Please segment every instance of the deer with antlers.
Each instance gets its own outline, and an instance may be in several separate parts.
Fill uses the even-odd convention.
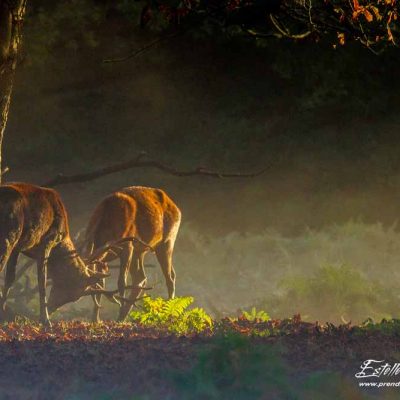
[[[121,189],[108,196],[97,205],[86,229],[85,242],[86,254],[99,260],[99,253],[103,254],[102,261],[110,262],[115,259],[119,258],[120,264],[118,282],[119,299],[123,299],[119,312],[118,320],[124,320],[134,303],[139,297],[146,284],[147,280],[144,268],[144,257],[147,252],[154,251],[165,277],[169,298],[173,298],[175,294],[175,272],[172,261],[172,255],[181,220],[181,213],[179,209],[166,193],[159,189],[136,186]],[[99,320],[99,314],[101,293],[94,296],[95,303],[93,317],[94,322]],[[128,299],[125,298],[125,290],[127,286],[127,275],[130,271],[132,283]],[[108,243],[114,243],[112,250]],[[105,249],[110,251],[104,253]]]
[[[49,314],[68,302],[73,302],[85,295],[104,294],[112,300],[118,302],[113,296],[115,292],[108,291],[101,289],[100,285],[105,277],[109,276],[106,266],[100,259],[103,254],[99,254],[99,262],[92,258],[89,264],[96,270],[91,270],[88,265],[78,254],[70,237],[67,214],[63,203],[59,195],[55,190],[24,183],[12,183],[0,186],[0,271],[5,270],[5,282],[0,301],[0,314],[5,315],[7,296],[15,280],[18,255],[22,253],[36,261],[40,304],[40,321],[50,327]],[[46,289],[47,275],[53,281],[48,303],[46,297]]]

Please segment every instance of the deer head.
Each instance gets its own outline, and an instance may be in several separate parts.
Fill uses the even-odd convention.
[[[114,252],[123,242],[135,240],[137,238],[126,238],[108,244],[100,248],[93,254],[85,259],[81,258],[74,249],[68,251],[67,256],[63,255],[57,254],[49,261],[53,268],[52,279],[53,283],[48,300],[48,310],[50,314],[67,303],[74,302],[85,296],[99,294],[103,294],[110,301],[121,305],[121,301],[125,302],[129,300],[116,296],[117,290],[109,291],[104,289],[104,279],[110,276],[108,265],[104,260],[109,252]],[[57,269],[57,273],[53,272]]]
[[[50,314],[59,308],[68,303],[77,301],[84,296],[92,294],[90,291],[97,285],[101,284],[105,278],[109,276],[109,273],[105,273],[100,271],[101,272],[91,272],[86,275],[81,276],[79,280],[62,281],[58,279],[54,280],[50,293],[48,301],[48,310]]]

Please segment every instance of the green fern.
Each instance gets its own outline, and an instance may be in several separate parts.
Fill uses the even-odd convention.
[[[242,313],[243,317],[250,321],[259,322],[266,322],[271,319],[270,318],[270,317],[265,311],[261,310],[257,311],[255,307],[253,307],[250,312],[243,311]]]
[[[180,297],[182,298],[177,298],[169,300],[170,301],[165,301],[162,306],[162,311],[163,315],[168,316],[179,318],[180,316],[184,314],[185,311],[194,300],[193,297]]]
[[[160,298],[145,297],[143,300],[142,310],[136,310],[131,312],[129,317],[134,322],[139,323],[146,326],[169,330],[169,332],[181,335],[201,332],[207,329],[212,329],[213,322],[210,316],[201,308],[195,308],[188,310],[188,308],[194,301],[193,297],[183,297],[167,300]]]

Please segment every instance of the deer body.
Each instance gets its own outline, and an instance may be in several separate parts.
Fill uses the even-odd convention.
[[[155,252],[165,278],[168,291],[169,298],[173,298],[175,294],[175,272],[172,261],[172,254],[181,219],[181,211],[163,190],[137,186],[124,188],[109,195],[97,206],[91,218],[86,231],[86,244],[88,251],[92,252],[109,242],[128,237],[135,237],[149,245]],[[114,250],[114,254],[108,254],[105,261],[111,261],[116,258],[120,258],[120,268],[118,282],[119,296],[124,297],[128,271],[130,272],[133,286],[130,292],[129,298],[132,302],[140,295],[141,291],[147,280],[144,268],[144,257],[149,248],[139,242],[127,242],[118,250]],[[129,312],[132,303],[128,303],[121,306],[118,319],[123,320]],[[99,298],[95,305],[94,320],[99,320]]]
[[[54,190],[23,183],[12,183],[0,186],[0,272],[5,269],[5,283],[0,301],[0,311],[4,312],[7,298],[11,287],[15,280],[17,260],[20,252],[33,259],[37,262],[38,283],[40,303],[40,322],[50,325],[48,314],[64,304],[79,299],[90,286],[101,281],[104,275],[100,273],[94,274],[90,272],[84,262],[77,254],[69,234],[68,220],[66,210],[58,193]],[[46,286],[47,274],[53,282],[48,305],[46,298]]]

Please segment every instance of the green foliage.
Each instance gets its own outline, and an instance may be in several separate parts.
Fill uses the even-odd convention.
[[[356,331],[361,333],[366,332],[379,332],[385,335],[392,336],[400,336],[400,319],[382,319],[380,323],[375,323],[372,318],[369,318],[363,322],[360,326],[355,327]]]
[[[148,296],[143,299],[142,310],[135,310],[130,313],[130,319],[134,322],[138,322],[144,326],[153,327],[160,329],[165,329],[170,332],[180,335],[202,332],[207,329],[212,329],[213,323],[211,317],[201,308],[187,309],[195,300],[191,297],[183,297],[167,300],[160,298],[153,299]]]
[[[242,312],[242,316],[248,320],[254,322],[266,322],[270,320],[270,316],[264,311],[263,310],[259,310],[257,311],[256,307],[252,307],[251,311],[249,312],[244,311]]]
[[[189,226],[183,226],[180,235],[180,250],[177,254],[177,265],[187,265],[180,273],[184,291],[190,293],[202,304],[208,305],[215,315],[224,316],[231,315],[239,309],[249,310],[246,305],[266,310],[274,318],[283,318],[299,313],[306,319],[342,323],[350,320],[354,323],[362,322],[369,316],[377,320],[399,316],[398,302],[400,275],[398,266],[400,262],[400,235],[395,227],[386,227],[381,224],[367,224],[355,221],[349,221],[344,224],[333,225],[322,230],[306,230],[295,236],[285,236],[272,230],[248,234],[232,233],[219,237],[210,235],[202,236]],[[287,209],[278,213],[287,218],[295,213],[286,203]]]
[[[281,283],[282,293],[266,302],[271,308],[275,307],[275,311],[281,313],[285,311],[290,314],[290,309],[294,312],[301,312],[303,316],[311,320],[343,322],[364,320],[368,315],[375,318],[390,317],[391,313],[396,313],[395,305],[397,298],[397,290],[385,288],[378,282],[367,278],[358,270],[344,264],[339,266],[329,265],[320,266],[311,276],[297,275],[284,278]]]
[[[183,373],[177,373],[174,378],[179,392],[184,399],[214,399],[218,400],[231,399],[244,400],[259,399],[266,392],[271,392],[282,395],[289,395],[291,386],[288,380],[287,371],[277,348],[265,345],[255,345],[248,338],[233,334],[216,338],[210,349],[200,352],[197,363],[190,371]]]

